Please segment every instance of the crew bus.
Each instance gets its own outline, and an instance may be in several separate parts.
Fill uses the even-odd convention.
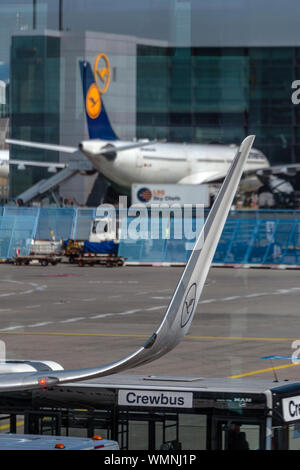
[[[202,377],[170,377],[118,374],[89,381],[54,386],[45,390],[8,393],[1,392],[0,411],[2,418],[8,420],[10,432],[19,432],[18,422],[24,421],[24,432],[28,434],[77,436],[90,437],[97,433],[107,439],[117,441],[121,450],[211,450],[234,449],[243,446],[251,450],[275,450],[300,449],[300,382],[291,381],[201,378]]]

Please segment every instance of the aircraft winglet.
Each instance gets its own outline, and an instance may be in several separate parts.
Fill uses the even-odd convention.
[[[113,374],[150,362],[162,356],[175,347],[188,332],[218,243],[229,211],[239,183],[247,157],[253,144],[255,136],[248,136],[241,144],[200,234],[172,297],[161,323],[144,345],[134,352],[118,361],[98,367],[70,370],[51,371],[51,373],[16,373],[0,376],[0,391],[39,388],[62,383],[79,381]]]

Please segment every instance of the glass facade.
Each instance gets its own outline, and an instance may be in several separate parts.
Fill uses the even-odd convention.
[[[207,0],[171,0],[167,2],[156,0],[128,0],[125,9],[122,0],[116,0],[113,4],[107,0],[88,0],[84,5],[78,0],[35,1],[25,0],[7,2],[0,0],[1,23],[0,40],[0,80],[3,93],[9,94],[10,104],[2,98],[0,105],[0,116],[10,115],[10,137],[20,139],[74,145],[83,137],[84,117],[78,61],[84,57],[93,61],[100,52],[106,53],[112,63],[112,84],[105,98],[108,113],[118,135],[124,139],[132,137],[166,139],[171,142],[181,142],[238,144],[247,134],[256,134],[255,146],[264,152],[272,164],[294,162],[300,160],[300,108],[291,102],[292,82],[300,78],[300,38],[295,20],[299,5],[293,0],[283,9],[267,0],[262,4],[257,0],[246,0],[243,5],[233,0],[217,6]],[[50,177],[46,169],[27,168],[25,173],[12,168],[10,172],[10,195],[14,197],[44,177]],[[57,161],[62,157],[57,153],[11,147],[11,158]],[[91,36],[78,40],[79,35],[92,34],[103,35],[100,49]],[[112,46],[123,39],[136,47],[127,50]],[[76,85],[70,82],[71,74]]]
[[[11,138],[36,142],[59,143],[60,101],[60,43],[59,38],[46,36],[21,35],[12,37],[11,58],[11,94],[10,117]],[[50,177],[46,169],[35,167],[28,168],[24,172],[15,167],[10,170],[10,178],[11,196],[16,196],[21,192],[34,184],[43,178]],[[22,160],[53,161],[57,162],[59,157],[57,152],[12,146],[11,157]]]
[[[170,141],[203,142],[238,143],[248,134],[256,134],[255,146],[263,151],[273,164],[297,161],[300,159],[298,136],[299,109],[291,102],[291,83],[296,79],[299,67],[298,62],[299,48],[286,47],[220,48],[171,48],[156,48],[138,45],[137,62],[137,129],[138,137],[165,138]]]

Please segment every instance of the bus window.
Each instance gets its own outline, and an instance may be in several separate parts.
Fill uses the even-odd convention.
[[[182,449],[187,450],[205,450],[207,443],[207,416],[199,414],[179,414],[179,440],[182,445]]]
[[[261,441],[261,428],[260,424],[247,423],[242,421],[223,420],[219,420],[216,422],[215,437],[213,447],[214,449],[225,450],[259,450],[261,447],[260,443]]]
[[[207,415],[193,414],[179,413],[181,414],[175,415],[173,420],[169,414],[168,420],[156,422],[156,427],[155,442],[156,450],[205,450],[207,442],[206,443],[207,435],[206,431],[207,423]]]
[[[273,428],[272,445],[272,450],[300,450],[300,424],[292,424],[288,425],[284,425]]]

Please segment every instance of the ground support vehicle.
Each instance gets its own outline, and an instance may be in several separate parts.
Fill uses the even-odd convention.
[[[125,258],[112,254],[113,255],[107,254],[94,254],[90,253],[90,254],[83,255],[78,257],[75,257],[73,261],[76,263],[81,267],[86,266],[84,265],[94,266],[95,264],[102,265],[109,267],[119,267],[123,266],[125,262]]]
[[[13,264],[20,266],[21,265],[28,265],[34,262],[38,263],[43,266],[48,266],[49,264],[54,265],[55,265],[60,262],[62,258],[55,255],[45,255],[34,254],[26,256],[19,255],[14,258],[13,259]]]

